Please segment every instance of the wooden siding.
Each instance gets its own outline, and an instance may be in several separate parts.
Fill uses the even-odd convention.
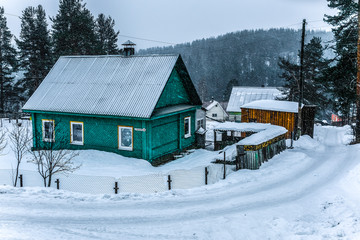
[[[172,106],[180,104],[190,104],[190,99],[179,76],[179,75],[175,69],[173,69],[172,73],[161,95],[155,108],[156,109],[164,107]]]
[[[55,134],[56,149],[66,149],[81,150],[92,149],[117,153],[129,157],[146,159],[150,161],[159,157],[190,146],[195,143],[195,116],[196,108],[191,110],[152,120],[117,119],[96,117],[89,117],[78,115],[70,115],[42,113],[32,113],[33,127],[33,146],[36,148],[44,149],[48,143],[42,141],[42,119],[49,119],[54,120],[56,125]],[[118,126],[126,126],[133,127],[133,151],[121,150],[118,149]],[[75,145],[70,143],[70,121],[83,122],[84,140],[84,145]],[[188,139],[184,137],[184,118],[189,116],[191,117],[191,135]]]
[[[78,150],[93,149],[118,153],[128,157],[143,158],[142,149],[143,149],[142,136],[142,131],[135,131],[135,128],[142,129],[142,121],[118,119],[114,119],[94,117],[72,116],[52,114],[45,114],[34,114],[36,115],[33,119],[35,127],[34,132],[34,146],[41,148],[44,148],[46,143],[42,141],[42,134],[41,119],[51,119],[55,121],[55,141],[60,144],[55,145],[60,148]],[[118,125],[123,126],[131,126],[134,128],[133,135],[133,151],[119,150],[118,147]],[[78,145],[70,144],[70,121],[78,121],[83,122],[84,140],[84,145]]]
[[[259,123],[269,123],[271,124],[285,127],[288,131],[286,134],[286,138],[291,138],[291,132],[293,132],[296,125],[297,119],[297,114],[295,113],[286,112],[272,111],[264,110],[252,109],[242,108],[241,122],[250,122],[250,120],[254,120]]]

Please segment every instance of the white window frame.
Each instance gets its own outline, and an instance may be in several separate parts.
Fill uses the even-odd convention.
[[[45,142],[55,142],[55,121],[51,119],[42,119],[42,140]],[[45,123],[48,123],[46,122],[51,122],[53,126],[52,138],[46,138],[45,135]]]
[[[70,121],[70,144],[79,145],[84,145],[84,126],[83,122],[74,121]],[[80,124],[82,127],[82,141],[74,141],[73,136],[73,124]]]
[[[187,117],[185,117],[184,120],[184,138],[188,138],[191,137],[191,117],[189,116]],[[186,134],[185,123],[188,118],[189,125],[188,123],[188,134]]]
[[[118,125],[118,149],[120,150],[133,151],[134,141],[133,127],[131,126],[126,126]],[[131,142],[131,147],[129,147],[121,146],[121,129],[131,129],[131,138],[132,144]]]

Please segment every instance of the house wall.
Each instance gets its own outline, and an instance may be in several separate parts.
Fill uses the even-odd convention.
[[[201,108],[196,110],[196,115],[195,128],[196,130],[199,129],[200,125],[199,127],[197,121],[199,120],[203,120],[203,125],[204,127],[202,128],[206,129],[206,112],[202,109]]]
[[[250,109],[242,108],[241,110],[243,114],[241,116],[241,122],[249,122],[249,119],[254,119],[259,123],[269,123],[271,124],[285,127],[288,131],[286,134],[286,138],[291,138],[291,132],[293,132],[295,128],[297,120],[297,114],[288,112],[271,111],[254,109]]]
[[[173,115],[168,117],[155,120],[151,121],[151,149],[152,149],[150,158],[153,159],[172,152],[183,149],[192,145],[195,141],[195,111],[193,110]],[[189,116],[191,117],[191,136],[185,139],[185,132],[184,119]]]
[[[206,116],[212,119],[218,120],[220,121],[224,121],[226,119],[227,115],[219,104],[217,104],[206,112]],[[213,117],[213,114],[217,114],[217,117]]]
[[[55,114],[37,113],[33,115],[33,121],[35,126],[34,133],[35,142],[34,146],[42,148],[50,144],[42,140],[42,119],[51,119],[55,121],[55,143],[56,148],[71,149],[77,150],[82,149],[93,149],[118,153],[125,156],[139,158],[143,158],[143,143],[142,138],[143,132],[139,131],[135,131],[135,128],[143,128],[142,121],[136,120],[119,119],[95,117],[86,117],[78,115],[63,115]],[[118,125],[125,126],[133,126],[133,151],[119,150],[118,147]],[[70,121],[74,121],[83,122],[84,136],[84,144],[80,145],[70,144]]]
[[[241,122],[241,112],[228,112],[229,116],[229,119],[230,121]]]
[[[77,115],[69,115],[41,113],[32,113],[34,141],[33,147],[42,149],[54,143],[54,149],[68,149],[79,150],[92,149],[117,153],[125,156],[146,159],[151,161],[156,158],[190,146],[195,142],[195,110],[190,110],[185,112],[151,120],[121,119],[115,118],[93,117],[88,117]],[[133,151],[121,150],[118,149],[118,125],[133,127]],[[84,144],[80,145],[70,144],[70,121],[83,122],[84,136]],[[55,143],[44,142],[42,138],[42,119],[50,119],[55,121]],[[184,117],[191,116],[191,135],[188,139],[184,137]],[[146,131],[138,131],[143,129]]]

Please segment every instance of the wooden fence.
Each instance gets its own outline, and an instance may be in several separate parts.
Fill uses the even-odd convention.
[[[282,135],[271,140],[258,145],[237,145],[237,155],[236,160],[238,164],[237,168],[242,169],[249,169],[254,170],[260,168],[261,164],[270,159],[277,154],[286,149],[285,135]]]

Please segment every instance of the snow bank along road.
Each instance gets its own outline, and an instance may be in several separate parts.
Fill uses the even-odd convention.
[[[256,171],[242,170],[229,175],[228,179],[213,185],[189,190],[179,190],[149,195],[133,194],[105,195],[87,195],[41,188],[13,188],[6,186],[0,187],[0,239],[360,239],[360,145],[346,146],[343,141],[347,128],[328,128],[319,129],[315,140],[305,136],[295,143],[295,148],[284,152],[269,161]]]

